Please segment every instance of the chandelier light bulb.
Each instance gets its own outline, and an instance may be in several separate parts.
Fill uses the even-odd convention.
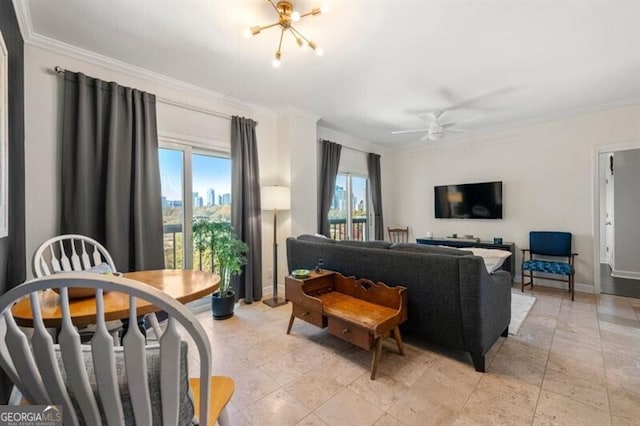
[[[243,37],[247,39],[251,37],[252,35],[251,29],[249,28],[245,28],[243,31]]]
[[[300,12],[296,11],[293,11],[291,15],[291,20],[294,22],[298,22],[300,20],[301,16]]]
[[[325,51],[321,48],[319,47],[318,46],[315,50],[317,56],[323,56],[324,52]]]
[[[324,3],[321,7],[320,9],[321,13],[325,14],[329,12],[330,11],[330,7],[328,3]]]
[[[275,57],[272,63],[272,66],[275,68],[279,68],[281,64],[281,52],[277,51],[279,52],[276,52]]]

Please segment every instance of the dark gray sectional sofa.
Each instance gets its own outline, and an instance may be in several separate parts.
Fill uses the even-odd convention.
[[[507,336],[511,312],[511,275],[505,271],[498,271],[490,275],[486,269],[482,258],[462,250],[414,244],[393,244],[382,241],[336,241],[313,235],[302,235],[297,238],[287,238],[287,256],[289,272],[295,269],[313,269],[321,258],[325,268],[361,278],[366,278],[392,286],[399,285],[407,287],[409,320],[401,326],[404,335],[422,341],[469,352],[476,370],[485,372],[484,356],[501,335]]]

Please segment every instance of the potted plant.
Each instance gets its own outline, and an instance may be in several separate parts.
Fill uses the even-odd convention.
[[[232,276],[239,275],[247,261],[245,255],[248,249],[247,245],[237,237],[235,230],[231,224],[227,222],[214,222],[208,221],[206,236],[207,234],[206,242],[211,251],[212,270],[215,264],[215,269],[220,277],[220,283],[219,290],[213,294],[211,298],[212,314],[215,319],[225,319],[234,315],[235,293],[231,288],[231,282]]]

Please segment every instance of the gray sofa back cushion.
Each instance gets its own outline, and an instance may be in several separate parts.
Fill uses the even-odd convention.
[[[340,241],[336,241],[336,244],[341,245],[358,247],[365,248],[370,248],[387,249],[391,246],[390,242],[378,240],[365,241],[351,240],[342,240]]]
[[[396,243],[390,246],[390,250],[430,254],[442,254],[447,255],[460,256],[473,255],[473,253],[469,251],[461,250],[454,248],[434,246],[427,245],[414,243]]]
[[[325,237],[325,236],[309,234],[303,234],[299,236],[298,235],[298,239],[304,241],[309,241],[313,242],[330,244],[334,244],[337,242],[336,241],[330,238]]]

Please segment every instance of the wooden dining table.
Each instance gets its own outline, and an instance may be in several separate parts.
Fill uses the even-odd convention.
[[[144,283],[164,292],[175,299],[184,304],[214,293],[219,287],[220,279],[218,275],[206,271],[164,269],[132,272],[124,273],[124,277]],[[44,325],[53,328],[60,328],[62,318],[59,293],[49,289],[38,294]],[[96,304],[95,297],[91,297],[70,299],[70,313],[74,325],[82,326],[96,323]],[[105,321],[126,320],[129,315],[129,295],[116,292],[104,292],[105,316]],[[12,309],[12,314],[18,325],[26,327],[32,327],[33,321],[30,298],[26,297],[15,304]],[[147,314],[161,310],[145,300],[137,299],[137,315],[141,317]]]

